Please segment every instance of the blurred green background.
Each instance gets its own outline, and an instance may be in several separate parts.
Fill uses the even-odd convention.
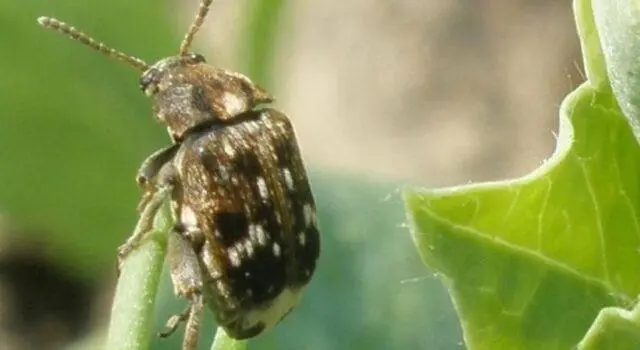
[[[34,1],[24,2],[7,1],[0,3],[0,107],[0,273],[0,349],[60,349],[102,332],[106,324],[114,281],[115,249],[131,231],[137,219],[135,208],[140,194],[133,179],[138,165],[148,154],[170,142],[163,128],[151,118],[150,103],[137,88],[137,72],[37,25],[35,19],[44,14],[69,22],[103,42],[151,62],[175,53],[187,24],[175,18],[183,3],[150,1]],[[423,268],[407,232],[399,196],[400,182],[374,180],[314,165],[313,159],[307,159],[317,200],[323,238],[322,255],[316,275],[297,310],[274,330],[250,343],[249,349],[460,349],[461,335],[452,306],[440,282]],[[279,22],[287,5],[284,1],[255,1],[235,24],[241,31],[236,67],[264,86],[272,87],[277,77],[270,73],[275,52],[273,43],[279,32]],[[167,318],[184,307],[184,302],[173,297],[170,282],[165,278],[157,299],[157,331]],[[177,334],[167,341],[154,340],[152,349],[176,349],[182,336]],[[200,345],[207,349],[215,328],[210,319]],[[216,15],[215,2],[209,21],[226,21]],[[206,34],[200,32],[199,47],[206,45]],[[78,347],[93,348],[100,342],[90,342]]]

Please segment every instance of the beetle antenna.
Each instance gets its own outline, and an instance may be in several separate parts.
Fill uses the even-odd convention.
[[[50,17],[39,17],[37,20],[42,27],[54,30],[67,35],[72,39],[88,46],[102,53],[106,56],[127,63],[141,71],[145,71],[149,67],[147,63],[136,57],[125,54],[97,41],[74,27],[66,23]]]
[[[180,56],[184,56],[186,55],[195,35],[198,31],[202,25],[208,12],[213,0],[201,0],[199,7],[196,13],[196,16],[194,20],[186,34],[180,46]]]

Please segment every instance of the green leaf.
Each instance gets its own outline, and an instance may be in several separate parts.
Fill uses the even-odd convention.
[[[612,307],[603,309],[583,340],[579,343],[578,350],[606,350],[610,349],[627,350],[631,350],[640,349],[640,304],[637,304],[631,312],[624,309]]]
[[[588,77],[593,77],[596,83],[587,82],[566,97],[560,109],[560,126],[556,151],[540,168],[520,179],[432,190],[410,189],[405,191],[405,201],[414,240],[425,263],[440,273],[448,287],[462,324],[466,345],[470,349],[568,349],[578,344],[603,307],[629,307],[640,290],[640,226],[637,219],[640,208],[640,148],[606,81],[600,58],[588,56],[599,52],[588,12],[590,3],[577,1],[575,7],[584,49]]]
[[[612,1],[608,0],[592,0],[593,11],[603,49],[602,50],[613,90],[625,115],[628,119],[636,138],[640,143],[640,93],[640,62],[638,58],[640,54],[640,6],[639,1],[625,0]]]

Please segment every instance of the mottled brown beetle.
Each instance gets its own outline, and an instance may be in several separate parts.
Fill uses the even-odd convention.
[[[109,56],[128,63],[141,71],[140,88],[153,99],[155,117],[168,128],[173,144],[154,153],[143,162],[137,176],[137,182],[144,192],[139,208],[140,218],[133,234],[118,250],[119,265],[151,228],[153,219],[164,201],[170,200],[175,225],[168,236],[168,259],[175,293],[189,300],[189,306],[183,313],[170,318],[161,336],[168,336],[185,320],[187,325],[182,349],[195,349],[205,304],[210,307],[218,323],[231,336],[238,339],[250,338],[277,324],[298,302],[315,269],[320,250],[320,245],[314,201],[291,122],[282,112],[271,108],[257,108],[258,104],[272,103],[272,96],[242,75],[207,65],[201,55],[188,52],[192,39],[202,24],[213,0],[202,0],[195,19],[181,44],[179,55],[165,58],[150,66],[140,59],[123,54],[96,41],[69,25],[52,18],[42,17],[38,19],[40,25],[63,33]]]

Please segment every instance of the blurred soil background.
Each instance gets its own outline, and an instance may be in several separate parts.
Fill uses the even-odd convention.
[[[462,340],[458,322],[442,282],[422,266],[405,226],[398,189],[407,184],[438,186],[519,176],[536,168],[553,150],[559,104],[564,96],[581,82],[579,46],[569,1],[533,0],[426,1],[422,0],[352,1],[216,0],[194,47],[216,65],[240,71],[275,93],[278,106],[294,119],[317,199],[323,236],[323,253],[318,272],[297,311],[273,331],[250,344],[250,349],[460,349]],[[126,52],[151,61],[177,52],[178,44],[193,15],[198,1],[37,1],[0,3],[0,107],[0,349],[97,349],[107,320],[114,281],[115,249],[135,225],[138,192],[133,179],[138,166],[145,156],[169,142],[162,127],[152,121],[149,103],[137,89],[137,72],[35,25],[39,15],[53,15]],[[174,298],[169,281],[164,280],[157,301],[158,330],[169,315],[181,310],[184,303]],[[166,341],[153,340],[152,349],[176,349],[181,333]],[[209,322],[200,348],[207,348],[215,327]]]

